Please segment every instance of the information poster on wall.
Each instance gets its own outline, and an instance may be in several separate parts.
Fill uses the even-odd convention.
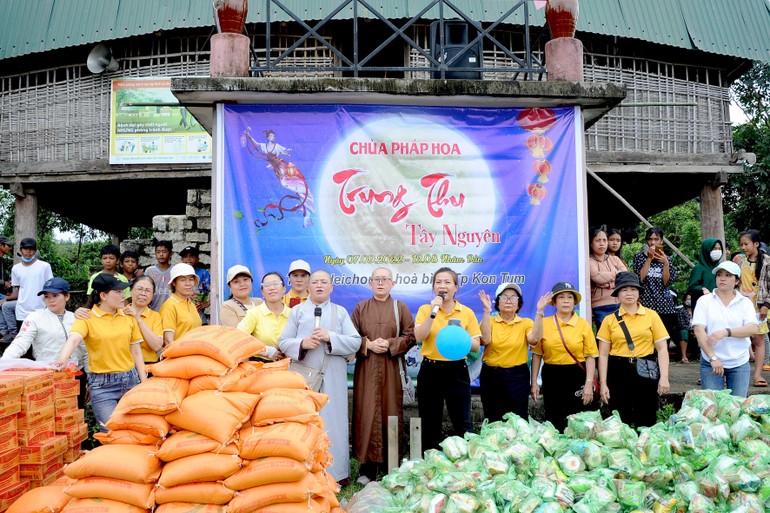
[[[246,264],[254,274],[254,294],[259,297],[259,280],[264,273],[275,270],[285,276],[291,260],[302,258],[313,268],[330,272],[334,286],[332,299],[350,309],[359,301],[372,296],[367,280],[376,267],[391,268],[395,282],[393,296],[407,303],[413,312],[432,299],[431,282],[434,271],[445,266],[459,273],[460,288],[457,299],[480,313],[479,290],[494,296],[498,284],[511,281],[522,286],[524,299],[522,315],[533,316],[537,299],[559,281],[568,281],[583,290],[586,263],[583,171],[578,164],[582,130],[578,108],[461,108],[370,105],[226,105],[220,112],[221,161],[217,167],[221,276],[233,264]]]
[[[203,163],[212,161],[211,137],[186,108],[179,106],[178,101],[170,91],[170,78],[121,78],[112,80],[111,100],[110,147],[110,164],[192,163]]]

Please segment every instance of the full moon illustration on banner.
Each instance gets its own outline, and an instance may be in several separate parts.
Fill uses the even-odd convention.
[[[356,275],[367,276],[379,265],[374,262],[352,262],[348,255],[393,255],[403,259],[397,266],[400,273],[423,273],[440,267],[432,262],[420,262],[419,255],[428,253],[462,255],[479,250],[473,245],[462,247],[450,244],[453,231],[481,232],[494,229],[497,198],[489,167],[477,145],[459,131],[419,116],[398,115],[385,117],[364,124],[344,137],[332,151],[323,166],[317,202],[323,233],[335,256],[346,258],[346,269]],[[425,283],[399,285],[401,291],[424,289]],[[420,240],[421,232],[436,235],[433,244]],[[463,272],[472,262],[451,265],[459,273]],[[373,232],[377,234],[376,248],[371,245]]]

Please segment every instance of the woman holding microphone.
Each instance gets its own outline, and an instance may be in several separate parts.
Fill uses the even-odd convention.
[[[472,310],[455,300],[455,296],[459,289],[458,274],[446,266],[436,270],[432,280],[434,297],[430,304],[420,306],[416,317],[414,334],[417,341],[422,343],[421,353],[424,358],[418,375],[417,397],[419,413],[423,423],[422,436],[423,450],[438,448],[443,439],[442,432],[443,409],[445,402],[453,427],[453,435],[461,436],[472,429],[470,413],[471,400],[470,379],[465,359],[449,360],[440,353],[436,344],[437,335],[442,328],[446,327],[450,320],[456,320],[462,328],[468,332],[471,338],[471,351],[477,351],[480,346],[481,332],[476,318]]]

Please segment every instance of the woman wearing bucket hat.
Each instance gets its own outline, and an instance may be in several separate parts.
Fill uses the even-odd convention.
[[[538,337],[533,352],[531,387],[533,398],[537,401],[540,397],[540,388],[537,383],[541,362],[545,363],[542,374],[545,418],[561,431],[566,427],[568,415],[587,409],[594,399],[595,358],[599,355],[596,343],[590,324],[574,312],[574,308],[582,299],[581,295],[571,283],[559,282],[545,295],[539,301],[533,331],[534,335]],[[555,315],[543,318],[543,311],[548,302],[557,308]]]
[[[226,277],[226,282],[230,290],[231,294],[229,299],[223,302],[220,310],[219,321],[220,325],[235,328],[245,317],[247,312],[262,303],[262,299],[251,297],[253,289],[253,280],[251,272],[248,267],[241,265],[234,265],[228,269]]]
[[[76,319],[64,345],[53,363],[54,368],[62,369],[81,342],[85,343],[89,361],[88,383],[94,415],[102,431],[106,431],[105,425],[121,397],[140,382],[146,379],[143,357],[140,345],[143,340],[139,326],[134,318],[123,313],[122,309],[125,303],[123,291],[129,284],[120,281],[110,274],[101,273],[92,280],[93,291],[87,304],[91,307],[89,319]]]
[[[491,422],[502,420],[505,413],[512,412],[524,419],[528,419],[528,408],[530,373],[528,365],[528,346],[537,342],[533,329],[533,321],[528,318],[517,316],[524,303],[521,287],[514,283],[503,283],[496,289],[494,303],[486,291],[480,290],[479,295],[483,309],[483,316],[480,323],[481,335],[481,345],[485,347],[483,355],[483,363],[480,375],[481,398],[485,417]],[[492,317],[491,312],[493,308],[500,314]],[[543,305],[538,304],[538,310],[542,312]]]
[[[615,290],[611,293],[620,299],[620,308],[616,313],[605,318],[597,334],[599,342],[600,399],[613,410],[617,410],[624,421],[637,427],[653,425],[656,421],[656,412],[658,408],[658,396],[667,393],[670,388],[669,382],[668,333],[660,317],[655,311],[645,307],[638,300],[643,289],[635,273],[625,272],[617,274]]]
[[[161,307],[159,312],[162,320],[164,344],[169,345],[189,331],[203,325],[194,300],[199,278],[192,266],[185,263],[178,263],[171,268],[169,287],[171,294]]]
[[[739,265],[730,261],[723,261],[712,271],[716,276],[716,288],[713,294],[703,295],[697,302],[693,317],[694,332],[701,349],[700,373],[703,390],[723,390],[726,384],[734,396],[743,397],[747,395],[751,372],[749,361],[749,351],[752,336],[758,332],[758,322],[752,301],[735,290],[740,284],[741,269]]]

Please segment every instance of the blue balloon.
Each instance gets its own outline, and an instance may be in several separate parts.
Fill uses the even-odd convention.
[[[465,358],[470,351],[472,345],[471,336],[466,330],[459,326],[448,325],[440,330],[436,338],[436,346],[439,353],[445,358],[449,360],[459,360]]]

